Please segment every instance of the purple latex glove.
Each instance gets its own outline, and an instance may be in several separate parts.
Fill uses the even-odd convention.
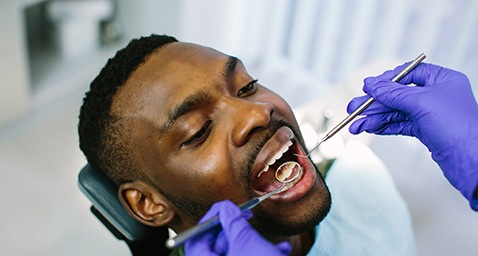
[[[203,255],[207,256],[218,255],[238,256],[247,255],[262,255],[279,256],[287,255],[291,250],[289,243],[283,242],[275,245],[265,239],[246,221],[252,216],[252,212],[248,210],[241,212],[239,208],[229,200],[225,200],[214,204],[201,220],[201,222],[218,215],[222,228],[220,231],[216,229],[188,240],[185,244],[185,255]]]
[[[398,134],[416,137],[429,149],[435,162],[439,164],[449,182],[463,194],[470,202],[473,209],[478,211],[477,187],[478,181],[478,106],[472,92],[469,80],[465,75],[459,72],[430,64],[421,63],[398,83],[389,81],[404,68],[405,64],[376,77],[369,77],[364,80],[364,92],[369,95],[355,98],[349,103],[347,110],[350,113],[371,96],[377,101],[361,114],[366,117],[354,121],[348,130],[355,135],[364,131],[382,135]],[[413,83],[418,86],[406,86]]]

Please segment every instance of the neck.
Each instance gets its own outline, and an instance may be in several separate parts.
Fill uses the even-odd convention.
[[[307,254],[311,248],[314,242],[315,238],[315,231],[313,230],[311,231],[296,235],[288,237],[288,238],[284,240],[290,243],[292,249],[289,255],[290,256],[303,256]]]

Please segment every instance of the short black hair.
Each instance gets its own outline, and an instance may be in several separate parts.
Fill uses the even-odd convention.
[[[117,184],[136,179],[142,175],[132,155],[124,138],[127,130],[121,117],[113,116],[110,112],[113,98],[121,86],[123,86],[131,75],[146,59],[153,51],[173,42],[179,42],[176,38],[165,35],[153,35],[138,38],[131,40],[127,46],[117,52],[114,57],[109,59],[98,75],[90,84],[90,89],[86,94],[80,109],[78,129],[80,148],[86,157],[89,164],[94,168],[104,173],[109,177]]]

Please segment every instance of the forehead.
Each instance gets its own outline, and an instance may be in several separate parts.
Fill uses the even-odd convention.
[[[111,112],[114,114],[124,116],[137,116],[149,117],[153,114],[150,110],[155,109],[154,116],[157,117],[167,110],[167,106],[171,106],[177,100],[185,97],[193,91],[212,84],[223,76],[224,67],[230,57],[216,50],[191,43],[175,42],[158,49],[148,56],[146,60],[134,71],[126,82],[114,96]]]

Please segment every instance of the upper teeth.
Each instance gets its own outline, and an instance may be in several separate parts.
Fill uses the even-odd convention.
[[[271,158],[267,166],[260,172],[259,173],[257,177],[259,177],[264,173],[268,171],[270,166],[274,164],[276,161],[276,160],[280,159],[283,155],[289,148],[293,143],[290,141],[288,141],[275,155]]]

